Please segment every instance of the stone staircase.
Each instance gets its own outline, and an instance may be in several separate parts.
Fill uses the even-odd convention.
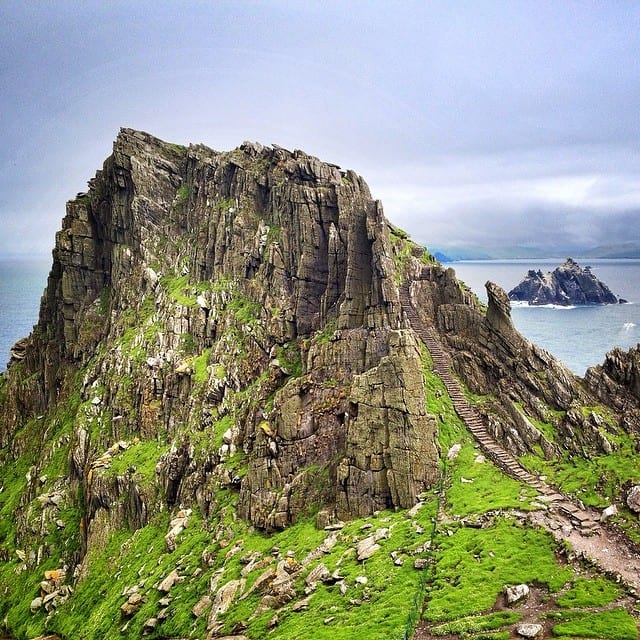
[[[549,508],[562,519],[567,521],[584,535],[594,535],[599,531],[599,525],[596,514],[580,508],[554,489],[522,467],[518,461],[493,439],[486,427],[483,416],[465,397],[459,382],[452,374],[450,358],[443,348],[434,330],[423,322],[413,305],[410,297],[409,286],[406,282],[400,289],[400,301],[405,316],[411,327],[426,345],[432,357],[434,371],[443,382],[457,414],[476,439],[485,455],[508,475],[523,482],[539,491],[542,495],[541,501],[549,503]]]

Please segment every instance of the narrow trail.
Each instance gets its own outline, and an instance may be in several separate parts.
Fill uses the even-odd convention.
[[[556,539],[567,541],[575,551],[603,570],[620,577],[621,581],[634,591],[640,593],[640,557],[623,538],[603,528],[600,524],[600,513],[590,509],[583,509],[522,467],[519,462],[492,438],[479,411],[464,396],[460,384],[452,374],[450,358],[443,348],[434,330],[423,322],[411,302],[409,287],[405,282],[400,291],[401,306],[410,325],[427,347],[433,360],[433,370],[442,380],[452,401],[455,411],[476,439],[485,455],[508,475],[536,489],[541,495],[540,501],[548,503],[549,508],[531,513],[531,521],[549,530]]]

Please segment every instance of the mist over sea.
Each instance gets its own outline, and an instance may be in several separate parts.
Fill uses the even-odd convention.
[[[588,367],[602,363],[607,352],[616,346],[626,349],[637,345],[640,340],[640,260],[577,260],[581,266],[590,265],[594,274],[612,289],[613,293],[628,300],[630,304],[564,308],[530,307],[526,305],[513,306],[512,317],[515,325],[522,334],[560,359],[576,374],[583,375]],[[0,371],[4,370],[9,359],[9,349],[19,339],[29,334],[37,321],[40,301],[51,264],[51,258],[0,258]],[[481,300],[486,301],[485,281],[491,280],[508,291],[519,283],[529,269],[552,270],[565,260],[465,261],[451,264],[458,277],[471,287]]]
[[[518,303],[512,306],[512,318],[515,325],[522,334],[560,359],[575,373],[582,376],[589,367],[602,363],[607,352],[617,346],[626,350],[637,345],[640,340],[640,260],[603,260],[574,258],[581,267],[590,266],[593,274],[608,286],[614,294],[627,300],[630,304],[581,306],[568,308],[558,307],[537,307]],[[482,301],[487,302],[485,282],[491,280],[508,291],[517,285],[524,277],[529,269],[540,269],[543,273],[551,271],[564,262],[565,258],[554,259],[494,261],[464,261],[451,264],[459,278],[467,284]]]

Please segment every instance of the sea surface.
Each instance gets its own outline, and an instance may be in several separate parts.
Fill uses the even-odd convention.
[[[545,349],[561,360],[575,373],[582,376],[589,367],[602,363],[607,352],[616,347],[627,349],[637,346],[640,340],[640,260],[599,260],[574,258],[581,267],[590,266],[593,274],[608,286],[614,294],[627,300],[629,304],[579,306],[575,307],[531,306],[521,303],[512,303],[512,319],[517,329],[527,338]],[[458,277],[468,285],[481,300],[487,301],[485,282],[490,280],[504,288],[507,292],[518,284],[525,276],[529,269],[540,269],[543,273],[551,271],[564,262],[565,258],[555,260],[463,261],[445,265],[453,267]]]
[[[52,263],[52,258],[6,258],[0,257],[0,371],[4,371],[10,357],[9,352],[11,347],[17,340],[30,334],[38,319],[40,300],[45,288],[48,274]]]
[[[512,317],[515,325],[522,334],[560,359],[576,374],[583,375],[588,367],[602,363],[607,352],[617,346],[626,350],[640,343],[640,260],[582,260],[575,258],[582,267],[590,265],[594,274],[611,288],[613,293],[628,300],[630,304],[618,305],[598,305],[583,307],[534,307],[520,304],[512,306]],[[9,359],[9,349],[19,339],[29,334],[37,321],[40,301],[51,265],[51,258],[0,258],[0,371],[4,370]],[[457,276],[470,286],[480,299],[486,302],[485,282],[490,279],[508,291],[519,283],[529,269],[540,269],[544,272],[552,270],[563,262],[565,258],[554,260],[464,261],[451,264]]]

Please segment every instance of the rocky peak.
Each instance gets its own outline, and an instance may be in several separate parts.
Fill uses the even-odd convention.
[[[237,594],[263,593],[256,615],[287,605],[295,595],[294,578],[306,562],[328,553],[338,540],[333,533],[302,562],[274,547],[269,555],[244,554],[237,578],[222,577],[244,545],[238,530],[257,537],[314,518],[318,527],[338,532],[345,524],[339,520],[403,509],[413,518],[441,478],[439,436],[462,428],[445,399],[483,440],[492,439],[504,456],[543,452],[544,457],[611,451],[600,413],[594,410],[597,396],[613,403],[606,425],[615,430],[625,387],[637,394],[637,357],[614,356],[588,386],[517,332],[511,321],[509,300],[502,288],[487,282],[487,309],[457,278],[388,221],[361,177],[302,152],[246,142],[233,151],[219,152],[202,145],[176,146],[139,131],[124,128],[88,189],[69,202],[54,249],[52,267],[35,331],[14,348],[12,366],[0,379],[0,460],[9,482],[0,504],[10,545],[0,547],[3,562],[16,553],[1,585],[9,609],[21,600],[20,585],[36,586],[44,562],[49,567],[30,608],[48,630],[49,612],[85,595],[82,581],[104,573],[106,550],[135,563],[136,584],[105,583],[89,597],[120,599],[101,619],[124,618],[116,632],[129,638],[156,632],[174,612],[193,633],[190,614],[199,619],[210,609],[204,637],[220,637],[223,613]],[[361,563],[381,548],[392,527],[376,527],[376,534],[341,537],[354,551],[352,560]],[[334,574],[318,565],[316,576],[348,588],[338,569],[351,553],[341,546]],[[187,594],[200,575],[208,584],[207,593],[191,605]],[[264,571],[247,591],[244,576],[247,568]],[[162,576],[152,577],[148,566],[175,562]],[[157,618],[136,619],[158,601]],[[422,525],[414,522],[409,529],[426,536],[427,514]],[[481,398],[472,409],[464,391]],[[619,421],[629,431],[638,423],[634,413],[630,422]],[[413,567],[425,569],[428,560],[416,557]],[[20,638],[30,621],[15,625]],[[189,553],[178,547],[189,537]],[[600,396],[593,390],[606,379]]]
[[[591,271],[589,266],[582,268],[572,258],[568,258],[565,263],[558,267],[552,272],[543,273],[539,270],[529,270],[522,282],[510,291],[508,295],[511,300],[527,302],[532,305],[543,305],[552,304],[565,306],[570,305],[601,304],[612,304],[625,301],[616,297],[605,284],[600,281]]]

